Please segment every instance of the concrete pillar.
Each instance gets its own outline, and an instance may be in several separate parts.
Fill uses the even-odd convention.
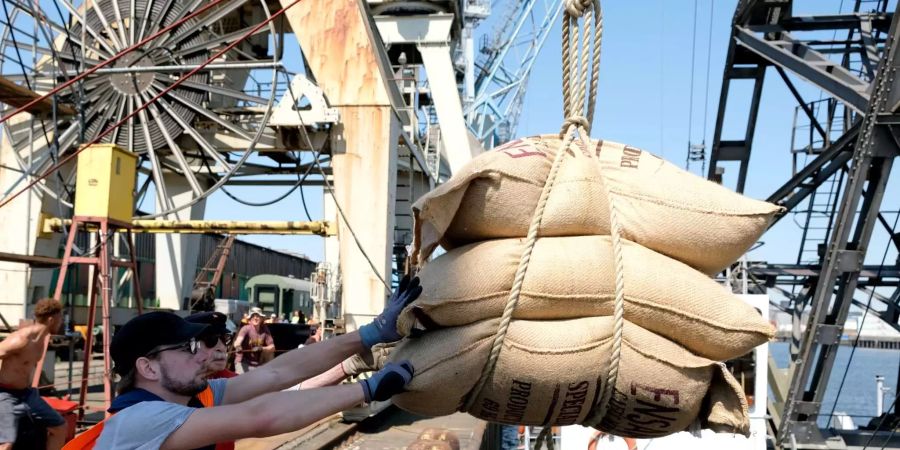
[[[342,282],[342,310],[348,328],[352,330],[371,321],[384,307],[385,288],[378,276],[390,282],[394,221],[396,172],[396,150],[401,124],[389,107],[343,107],[341,111],[342,124],[333,144],[333,184],[337,199],[346,216],[347,221],[339,220],[338,236],[340,244],[339,257]],[[361,252],[348,228],[348,223],[353,229],[365,254]],[[376,274],[367,260],[367,256],[375,266]]]
[[[156,296],[159,300],[159,307],[179,310],[184,308],[184,299],[190,297],[193,282],[197,268],[200,235],[167,234],[155,235],[155,276]],[[185,204],[192,199],[192,192],[185,178],[172,174],[164,174],[164,181],[172,203],[177,206]],[[205,204],[205,199],[192,206],[164,217],[170,220],[198,220],[203,219]],[[159,209],[159,198],[156,205]]]
[[[384,307],[385,289],[351,235],[348,226],[352,227],[362,248],[380,276],[389,278],[393,232],[397,146],[401,124],[393,108],[402,104],[399,92],[391,79],[390,66],[381,41],[366,11],[366,4],[361,0],[306,0],[289,9],[286,14],[289,25],[300,43],[309,68],[332,107],[339,109],[341,121],[333,130],[332,139],[335,196],[348,221],[339,220],[339,254],[342,308],[347,327],[350,331],[370,321]],[[333,261],[333,251],[327,245],[328,259]],[[291,4],[291,0],[281,0],[283,8]]]

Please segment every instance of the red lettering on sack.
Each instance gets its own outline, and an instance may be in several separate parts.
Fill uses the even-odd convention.
[[[657,388],[637,383],[632,383],[631,388],[631,394],[636,396],[639,389],[653,394],[653,400],[659,402],[664,394],[672,396],[674,404],[679,404],[679,391],[670,389]]]
[[[497,150],[512,158],[518,158],[534,156],[546,156],[542,151],[538,150],[531,145],[524,141],[518,140],[504,146]]]

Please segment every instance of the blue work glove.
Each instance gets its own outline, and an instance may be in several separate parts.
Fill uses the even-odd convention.
[[[369,378],[360,382],[364,391],[365,401],[368,403],[374,400],[380,401],[384,401],[389,399],[393,396],[404,391],[405,386],[409,383],[413,376],[414,371],[413,367],[409,361],[404,360],[399,362],[394,362],[386,364],[384,368],[377,372]]]
[[[359,332],[363,345],[368,348],[380,343],[387,343],[396,341],[401,338],[396,328],[397,320],[400,313],[406,306],[417,298],[422,292],[418,277],[410,279],[408,275],[401,280],[399,285],[390,298],[381,314],[374,319],[372,323],[360,327]]]

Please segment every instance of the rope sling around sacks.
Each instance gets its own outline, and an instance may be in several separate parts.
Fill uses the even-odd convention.
[[[477,382],[464,403],[463,410],[470,411],[487,381],[492,375],[499,357],[513,314],[518,302],[524,279],[537,238],[545,207],[563,159],[570,150],[576,155],[580,150],[572,146],[577,132],[589,157],[596,160],[596,155],[589,151],[590,145],[589,133],[595,109],[598,80],[602,34],[602,12],[599,0],[566,0],[562,28],[562,52],[563,98],[565,118],[560,135],[563,140],[557,152],[543,187],[528,230],[525,247],[516,271],[513,284],[494,339],[489,357]],[[620,228],[615,203],[607,183],[604,183],[610,210],[611,232],[615,261],[615,290],[613,352],[603,392],[593,414],[585,419],[584,425],[595,426],[605,417],[618,375],[624,322],[624,262]],[[545,442],[549,449],[553,450],[552,427],[547,426],[542,429],[537,441],[537,449]],[[585,20],[580,41],[578,20],[582,16]],[[573,95],[572,84],[576,78],[578,86]],[[587,80],[590,70],[590,86],[588,91]],[[572,46],[572,35],[576,39],[576,46]],[[572,66],[572,59],[576,59],[574,73]],[[589,38],[593,36],[593,47]],[[586,110],[586,117],[581,115]]]

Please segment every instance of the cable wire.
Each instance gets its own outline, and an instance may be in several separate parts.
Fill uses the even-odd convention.
[[[323,178],[324,185],[332,199],[341,219],[351,235],[357,247],[375,275],[384,286],[388,296],[393,291],[379,271],[363,247],[359,239],[347,218],[334,192],[334,187],[330,182],[320,163],[318,157],[320,152],[313,144],[304,124],[300,110],[295,109],[301,126],[299,127],[304,138],[309,148],[314,149],[315,155],[314,161],[316,166]],[[295,94],[292,87],[292,83],[288,83],[288,91],[292,99],[293,105],[297,104],[298,98]]]
[[[885,414],[881,417],[878,425],[869,437],[862,450],[866,450],[869,446],[874,438],[877,432],[880,431],[882,426],[884,426],[887,413],[893,410],[897,402],[897,400],[900,396],[895,396],[895,398]],[[885,442],[885,446],[882,446],[881,449],[884,450],[885,447],[889,439]],[[890,436],[893,436],[893,430]]]
[[[706,162],[705,155],[706,150],[705,143],[705,139],[707,135],[707,129],[709,118],[708,111],[709,107],[710,85],[711,56],[712,46],[712,37],[714,18],[714,8],[715,0],[710,0],[710,13],[708,31],[708,39],[707,58],[705,84],[704,112],[703,115],[703,131],[701,137],[701,143],[703,146],[704,158],[701,164],[701,174],[706,172],[705,166]]]
[[[826,427],[830,426],[848,374],[859,342],[861,337],[861,333],[857,333],[857,335],[852,346],[850,355],[835,397]],[[862,330],[866,318],[870,310],[875,291],[874,286],[870,293],[864,313],[860,322],[859,329]],[[891,246],[890,238],[886,244],[884,253],[879,267],[874,278],[879,278],[883,268]],[[892,226],[891,234],[895,233],[900,217],[900,213],[898,213]]]
[[[688,108],[688,123],[687,132],[688,136],[687,143],[687,152],[685,166],[686,171],[689,168],[691,153],[693,122],[693,115],[694,93],[696,42],[697,30],[698,0],[694,0],[694,8],[692,32],[692,45],[690,71],[690,80]]]

